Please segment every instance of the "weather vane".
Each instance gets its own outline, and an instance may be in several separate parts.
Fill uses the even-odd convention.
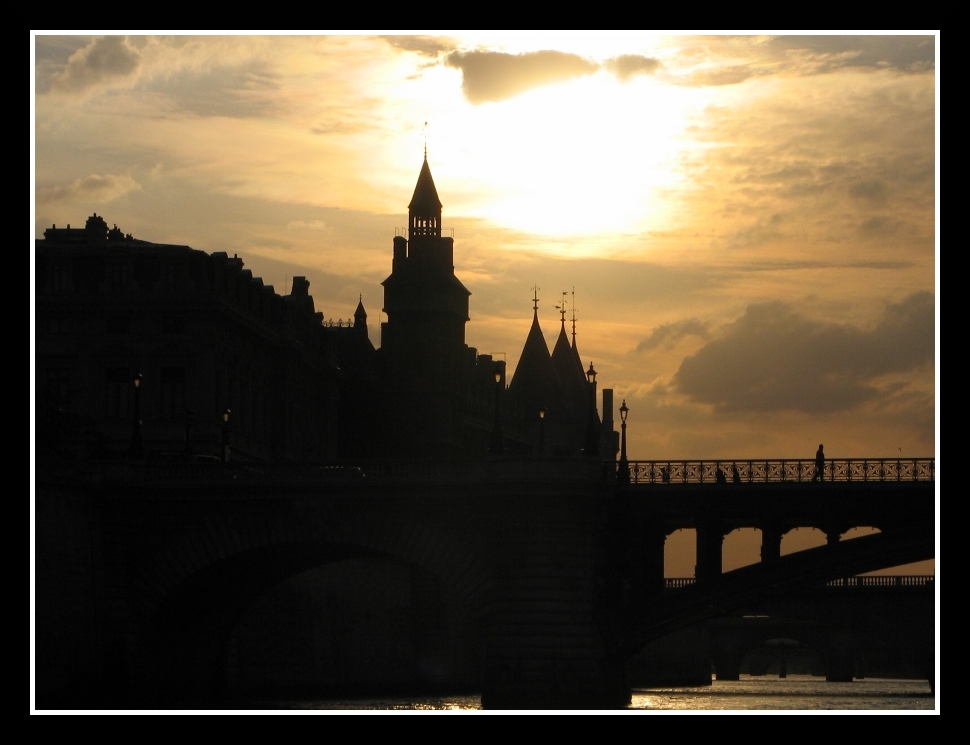
[[[561,304],[556,306],[556,309],[560,311],[561,317],[561,323],[564,325],[566,310],[566,297],[568,293],[567,291],[563,291],[562,294],[563,298]]]

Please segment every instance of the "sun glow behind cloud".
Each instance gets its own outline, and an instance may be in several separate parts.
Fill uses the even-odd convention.
[[[474,152],[442,152],[435,143],[433,157],[457,166],[460,175],[474,174],[479,188],[449,190],[461,195],[458,203],[449,208],[466,215],[486,218],[503,227],[551,236],[650,230],[664,224],[664,191],[673,188],[681,177],[676,166],[681,152],[691,144],[684,134],[692,110],[701,102],[697,91],[663,86],[644,78],[622,84],[603,71],[593,75],[535,89],[503,101],[484,104],[464,113],[462,121],[445,121],[449,131],[474,131],[472,138],[479,145]]]

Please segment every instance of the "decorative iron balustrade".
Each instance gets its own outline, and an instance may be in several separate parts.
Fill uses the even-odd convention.
[[[840,578],[826,582],[822,587],[826,589],[852,589],[928,587],[935,583],[935,575],[862,575]],[[692,577],[683,577],[681,578],[665,578],[664,583],[665,590],[675,590],[691,586],[696,583],[696,579]]]
[[[818,478],[814,459],[796,460],[669,460],[629,461],[629,484],[718,484],[718,468],[724,475],[723,483],[735,483],[830,482],[874,482],[935,481],[935,458],[930,458],[860,458],[856,459],[827,459],[823,473]]]

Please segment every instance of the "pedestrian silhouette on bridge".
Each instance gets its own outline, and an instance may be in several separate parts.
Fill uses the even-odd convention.
[[[822,444],[820,444],[816,453],[815,460],[815,472],[812,479],[812,482],[823,482],[824,480],[825,458]]]
[[[668,468],[665,466],[660,468],[662,483],[670,483],[670,476]]]
[[[726,476],[724,472],[718,463],[716,468],[715,475],[716,483],[721,484],[726,484],[727,482]]]
[[[732,482],[735,484],[741,484],[741,476],[737,467],[736,464],[732,464]]]

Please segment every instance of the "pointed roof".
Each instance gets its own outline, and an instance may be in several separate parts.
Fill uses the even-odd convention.
[[[562,396],[558,378],[554,369],[549,351],[538,321],[537,310],[534,310],[533,321],[521,355],[509,387],[509,394],[518,398],[524,406],[537,411],[542,406],[550,406],[558,403]]]
[[[583,412],[587,406],[588,392],[588,382],[575,346],[571,346],[563,323],[551,359],[564,392],[575,412]]]
[[[354,314],[355,320],[360,319],[366,320],[367,316],[366,312],[362,303],[362,293],[359,297],[359,302]]]
[[[409,212],[424,215],[433,215],[441,212],[442,207],[430,170],[426,154],[423,163],[411,201],[408,207]]]

